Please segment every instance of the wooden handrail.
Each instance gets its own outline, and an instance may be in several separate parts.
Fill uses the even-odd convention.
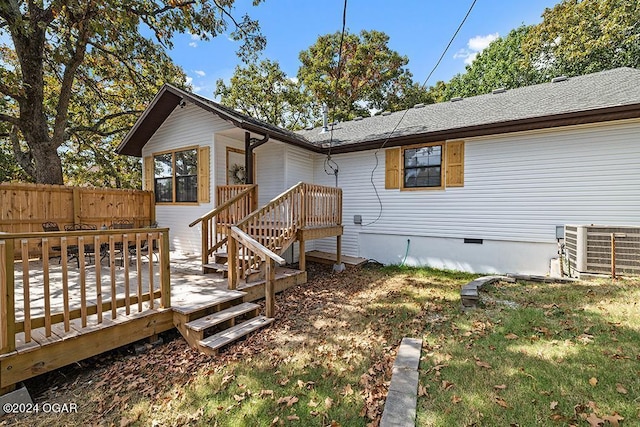
[[[280,265],[284,265],[287,261],[269,249],[264,246],[236,226],[232,226],[230,229],[233,236],[235,238],[244,245],[253,251],[263,255],[271,259]]]
[[[265,289],[265,313],[267,317],[272,318],[275,314],[275,264],[284,265],[287,261],[261,244],[236,226],[231,226],[229,237],[233,247],[236,247],[236,240],[250,250],[258,254],[258,256],[262,255],[266,262]],[[234,260],[230,265],[230,267],[236,268],[236,263]],[[230,274],[236,275],[235,270]]]
[[[257,185],[251,184],[252,185],[232,186],[221,186],[217,187],[217,200],[221,203],[216,208],[189,224],[190,228],[201,223],[201,248],[202,266],[208,265],[210,255],[227,244],[228,227],[244,216],[248,214],[254,209],[257,197]]]
[[[203,221],[208,220],[219,214],[241,199],[246,196],[253,191],[256,186],[255,184],[246,189],[239,193],[235,196],[217,207],[206,214],[200,217],[191,223],[190,222],[189,227],[192,227]]]
[[[291,194],[297,191],[306,184],[302,182],[299,182],[284,192],[274,198],[266,204],[260,209],[256,210],[236,224],[237,227],[240,227],[246,224],[254,218],[260,215],[268,210],[272,206],[277,204],[283,200]]]
[[[267,316],[272,317],[275,309],[274,301],[275,264],[284,265],[285,261],[280,255],[298,239],[299,231],[308,227],[317,228],[341,225],[341,209],[342,193],[341,189],[310,184],[300,182],[273,199],[261,208],[250,213],[230,228],[227,245],[229,289],[235,289],[240,278],[248,280],[256,271],[264,268],[266,279],[265,287]]]

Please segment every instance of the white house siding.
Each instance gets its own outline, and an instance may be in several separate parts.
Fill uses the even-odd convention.
[[[258,185],[258,199],[259,207],[267,203],[286,189],[285,182],[285,144],[275,141],[269,141],[256,149],[255,152],[257,158],[256,177],[256,182]]]
[[[345,254],[372,258],[385,263],[399,263],[406,259],[406,264],[427,265],[479,272],[518,272],[536,274],[547,274],[550,259],[556,254],[555,225],[584,224],[640,225],[640,120],[631,120],[608,124],[566,127],[561,129],[518,133],[465,140],[465,187],[442,190],[406,191],[384,189],[384,149],[378,152],[379,164],[373,176],[382,205],[382,212],[370,180],[376,162],[373,151],[332,156],[340,168],[339,186],[343,188],[345,233],[342,246]],[[333,177],[325,175],[322,165],[324,157],[315,156],[315,182],[333,186]],[[317,243],[317,249],[335,251],[335,239],[326,239]],[[463,238],[483,239],[483,244],[464,244]],[[353,225],[353,217],[362,214],[363,226]]]
[[[257,180],[259,195],[259,205],[262,206],[289,188],[301,181],[308,182],[313,182],[313,156],[311,152],[273,140],[256,149],[257,165]],[[282,256],[289,262],[295,262],[298,258],[298,245],[290,249]],[[307,245],[307,249],[311,250],[312,246]]]
[[[294,146],[288,145],[285,152],[285,188],[289,188],[300,182],[313,183],[314,173],[313,174],[314,157],[312,152]]]
[[[313,175],[314,156],[312,152],[296,147],[290,145],[286,147],[285,162],[285,182],[286,188],[290,188],[299,182],[313,183]],[[297,262],[299,255],[299,245],[295,244],[284,254],[284,258],[290,262]],[[305,251],[314,250],[315,246],[314,241],[305,242]]]
[[[218,166],[218,150],[213,150],[214,133],[232,127],[228,123],[205,111],[198,107],[189,104],[183,108],[176,108],[155,133],[142,150],[143,157],[159,152],[191,146],[212,146],[210,164]],[[195,205],[156,205],[156,219],[160,227],[170,227],[170,245],[172,250],[176,250],[186,253],[200,253],[201,238],[200,227],[189,228],[188,224],[213,208],[215,183],[212,178],[211,186],[211,203]],[[213,170],[209,177],[217,176]]]

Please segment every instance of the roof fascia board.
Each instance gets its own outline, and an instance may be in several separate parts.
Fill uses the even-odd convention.
[[[166,92],[170,91],[174,88],[166,83],[161,89],[154,97],[150,104],[145,109],[129,131],[127,133],[121,142],[116,149],[116,153],[123,154],[122,150],[126,148],[130,140],[135,134],[159,101],[163,97]]]
[[[245,130],[265,136],[268,135],[271,137],[286,143],[297,146],[304,149],[318,153],[322,153],[323,152],[322,148],[313,144],[292,138],[285,134],[281,133],[276,133],[269,129],[266,129],[248,122],[243,122],[239,127]]]

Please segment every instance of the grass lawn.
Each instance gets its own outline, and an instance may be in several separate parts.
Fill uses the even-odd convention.
[[[604,281],[569,284],[497,283],[481,290],[483,308],[466,313],[460,311],[459,288],[475,277],[469,274],[422,269],[391,268],[351,269],[337,275],[317,266],[310,272],[310,282],[277,295],[277,320],[269,329],[256,333],[214,358],[199,354],[174,335],[165,335],[165,343],[137,356],[127,347],[31,380],[27,384],[36,402],[77,403],[78,413],[7,416],[0,420],[4,425],[45,426],[69,425],[244,426],[376,426],[381,415],[397,347],[403,336],[423,338],[417,420],[418,426],[526,426],[541,425],[576,426],[640,425],[640,281]]]

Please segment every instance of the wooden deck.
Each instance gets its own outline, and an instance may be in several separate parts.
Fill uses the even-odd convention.
[[[148,228],[0,234],[0,394],[9,391],[20,381],[115,348],[177,328],[191,345],[209,354],[216,354],[219,348],[247,333],[272,323],[275,313],[275,293],[306,281],[304,241],[336,236],[336,253],[341,254],[342,221],[342,191],[338,188],[298,183],[259,209],[255,209],[256,185],[220,189],[228,192],[215,209],[192,223],[202,227],[202,252],[199,258],[169,254],[169,228]],[[280,255],[296,241],[299,245],[299,270],[281,267],[287,262]],[[229,274],[203,274],[212,256],[219,265],[212,270],[225,269]],[[261,316],[258,307],[248,303],[265,297],[265,316]],[[225,260],[218,260],[218,253],[224,247],[229,254]],[[28,259],[34,253],[40,254],[38,260]],[[342,262],[339,254],[335,262]]]
[[[121,306],[116,308],[114,317],[111,307],[111,284],[107,283],[103,286],[101,299],[105,309],[98,320],[96,293],[84,295],[87,300],[87,313],[86,320],[79,318],[69,320],[69,331],[65,331],[64,323],[52,323],[50,337],[46,334],[44,326],[35,327],[30,331],[31,339],[26,343],[24,331],[16,334],[16,349],[0,356],[0,388],[5,389],[21,381],[121,346],[151,337],[176,327],[174,313],[197,308],[224,299],[228,291],[228,281],[220,274],[202,274],[200,257],[187,257],[171,253],[171,308],[161,308],[160,292],[156,289],[153,302],[148,299],[142,302],[142,310],[138,312],[138,303],[132,295],[130,307]],[[297,284],[306,282],[306,272],[279,267],[276,272],[276,293]],[[243,295],[243,301],[248,302],[258,300],[265,297],[265,280],[252,283],[239,282],[238,289]],[[72,311],[80,298],[79,272],[69,270],[69,298]],[[44,299],[42,295],[31,293],[30,317],[38,317],[44,310]],[[42,273],[38,268],[39,261],[30,261],[30,283],[37,283]],[[125,293],[122,279],[117,279],[116,300],[121,302]],[[50,311],[54,313],[61,309],[63,303],[51,297]],[[54,282],[61,266],[51,264],[50,269],[50,280]],[[95,280],[95,272],[87,271],[84,280],[89,283]],[[16,288],[16,307],[23,307],[20,290]],[[106,273],[111,268],[107,266],[102,273],[103,282],[110,282]],[[16,320],[24,320],[24,312],[18,309]],[[116,275],[123,275],[125,266],[117,266]],[[143,271],[143,283],[148,283],[148,268]],[[54,286],[49,294],[58,295]],[[134,273],[130,279],[133,283],[137,280]],[[17,268],[17,276],[23,273]]]

